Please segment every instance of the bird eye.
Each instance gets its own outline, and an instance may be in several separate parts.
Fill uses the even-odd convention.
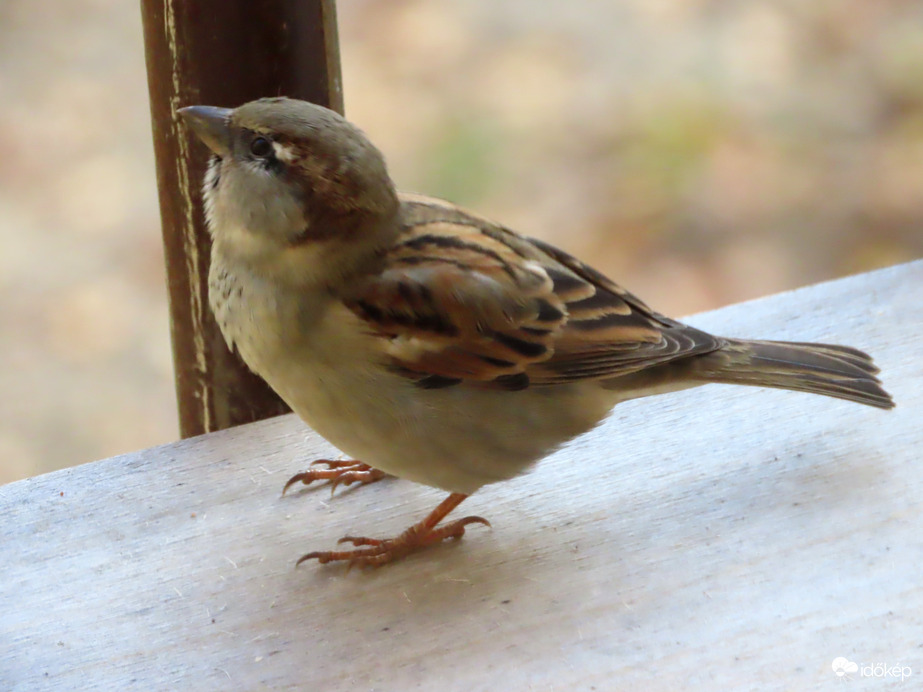
[[[270,140],[264,137],[255,137],[250,144],[250,150],[253,155],[262,158],[267,157],[272,154],[273,148]]]

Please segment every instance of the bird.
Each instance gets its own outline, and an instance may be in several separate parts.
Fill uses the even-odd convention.
[[[331,109],[296,99],[273,97],[248,102],[234,109],[197,105],[178,109],[187,127],[212,151],[202,185],[206,223],[212,241],[208,282],[209,303],[227,345],[310,426],[352,459],[321,463],[293,476],[282,491],[299,482],[371,483],[388,474],[443,490],[449,494],[432,512],[393,538],[345,536],[335,550],[311,551],[297,560],[371,567],[394,562],[417,550],[462,536],[469,525],[490,523],[480,515],[442,522],[463,500],[483,486],[517,477],[563,444],[598,425],[619,402],[716,382],[823,394],[887,410],[895,404],[876,376],[879,370],[864,351],[841,345],[748,340],[715,336],[665,316],[598,271],[547,242],[525,236],[445,200],[396,190],[383,156],[360,129]]]

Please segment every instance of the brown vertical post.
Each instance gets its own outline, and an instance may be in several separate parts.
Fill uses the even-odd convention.
[[[210,242],[204,224],[200,188],[208,151],[184,127],[175,110],[188,105],[234,106],[262,96],[287,95],[321,104],[342,112],[342,95],[334,0],[141,0],[155,151],[171,314],[171,327],[181,434],[185,437],[283,413],[289,409],[264,382],[248,371],[238,357],[228,351],[208,307],[207,288]]]

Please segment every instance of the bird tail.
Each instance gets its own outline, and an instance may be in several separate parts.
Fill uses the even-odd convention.
[[[879,371],[868,354],[847,346],[808,343],[736,340],[728,339],[726,345],[716,351],[692,358],[692,378],[703,381],[769,387],[821,394],[889,410],[895,406],[892,398],[882,387],[876,375]]]

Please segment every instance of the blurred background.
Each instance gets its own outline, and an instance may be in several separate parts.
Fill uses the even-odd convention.
[[[340,0],[339,22],[347,114],[384,150],[399,187],[446,197],[583,257],[663,311],[677,316],[923,256],[923,0],[548,0],[537,11],[535,0]],[[138,2],[113,0],[5,0],[0,3],[0,483],[172,440],[177,436],[165,286]]]

